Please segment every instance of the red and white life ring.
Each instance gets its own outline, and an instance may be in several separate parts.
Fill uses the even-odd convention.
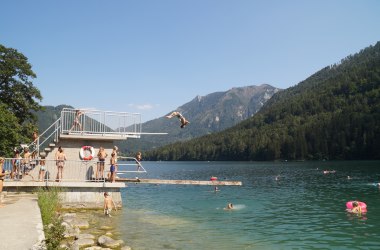
[[[80,156],[82,160],[91,160],[93,159],[95,155],[95,151],[93,147],[91,146],[83,146],[80,150]],[[85,151],[90,151],[90,155],[85,155]]]

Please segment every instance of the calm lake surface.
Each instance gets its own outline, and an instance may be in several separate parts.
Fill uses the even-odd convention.
[[[142,162],[148,173],[139,175],[140,178],[207,180],[212,176],[217,176],[219,180],[239,180],[243,182],[243,187],[221,186],[219,192],[214,192],[212,186],[172,185],[131,184],[122,191],[124,209],[116,215],[123,240],[134,249],[380,249],[380,189],[372,184],[380,180],[380,161],[354,161],[350,162]],[[350,200],[360,200],[368,205],[368,213],[361,216],[349,214],[345,211],[345,203]],[[223,209],[229,201],[237,208],[229,212]],[[322,174],[325,169],[336,170],[335,174]]]

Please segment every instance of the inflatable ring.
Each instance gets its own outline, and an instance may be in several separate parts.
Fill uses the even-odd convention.
[[[366,203],[360,201],[356,201],[360,207],[361,207],[361,211],[362,213],[366,213],[367,211],[367,207]],[[348,201],[346,204],[346,208],[350,210],[354,209],[353,204],[355,201]]]
[[[91,146],[83,146],[80,150],[80,156],[82,160],[84,160],[89,161],[87,160],[92,160],[95,155],[95,151],[93,147]],[[91,154],[89,156],[85,156],[84,152],[86,151],[90,151]]]
[[[210,181],[217,181],[217,177],[212,176],[210,179]]]

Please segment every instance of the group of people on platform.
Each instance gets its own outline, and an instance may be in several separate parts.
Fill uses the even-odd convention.
[[[28,175],[34,180],[34,177],[29,172],[39,165],[40,167],[38,174],[38,181],[44,181],[46,178],[47,170],[46,165],[46,161],[45,157],[38,158],[33,156],[28,147],[23,148],[23,155],[21,156],[20,152],[17,148],[14,152],[14,156],[11,161],[12,168],[9,174],[11,180],[18,180],[23,178]],[[106,158],[109,156],[103,147],[100,147],[97,156],[98,160],[96,164],[95,181],[104,180],[104,174]],[[56,181],[61,181],[63,177],[64,168],[67,157],[62,147],[60,145],[55,154],[54,159],[56,164],[57,170]],[[110,161],[110,167],[109,172],[107,176],[107,180],[111,182],[115,182],[117,169],[118,147],[114,146],[112,150]],[[139,171],[142,166],[141,166],[140,162],[142,158],[141,152],[138,152],[135,157],[136,158],[137,170]]]

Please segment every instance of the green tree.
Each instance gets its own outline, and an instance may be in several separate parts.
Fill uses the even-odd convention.
[[[16,143],[22,142],[22,128],[20,124],[18,123],[18,119],[8,110],[4,104],[0,104],[0,155],[3,156],[11,156],[11,152]]]
[[[34,111],[38,111],[42,109],[38,102],[42,100],[42,97],[39,90],[32,84],[32,79],[36,77],[35,73],[32,70],[27,58],[16,50],[0,45],[0,103],[1,107],[0,112],[1,116],[13,117],[17,120],[12,119],[6,120],[2,119],[0,125],[2,127],[10,123],[12,124],[16,121],[19,126],[10,127],[11,132],[19,133],[19,136],[10,136],[12,133],[1,132],[0,138],[5,141],[1,143],[5,145],[8,144],[17,145],[20,141],[25,142],[30,142],[32,130],[36,128],[36,117]],[[4,155],[9,155],[12,149],[2,148],[0,153]]]

